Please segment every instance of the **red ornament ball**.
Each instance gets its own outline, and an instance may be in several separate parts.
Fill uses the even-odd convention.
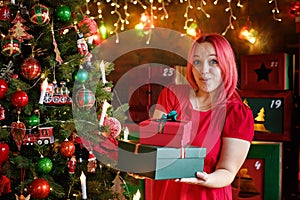
[[[9,148],[8,144],[4,143],[0,143],[0,164],[5,163],[3,162],[7,161],[9,153]]]
[[[5,118],[5,111],[4,107],[0,105],[0,120],[6,119]]]
[[[98,33],[96,34],[95,34],[91,37],[93,37],[93,44],[97,46],[101,44],[103,41],[99,33]]]
[[[76,94],[75,99],[76,105],[80,108],[84,108],[88,109],[92,108],[95,102],[95,97],[94,93],[90,90],[85,88],[81,88],[83,89],[78,90]]]
[[[60,153],[65,157],[71,157],[75,152],[75,146],[74,142],[67,140],[66,140],[62,142],[60,146]]]
[[[103,125],[108,127],[109,132],[113,138],[117,138],[119,135],[121,131],[121,124],[119,120],[113,117],[107,117],[109,118],[105,118],[104,121]]]
[[[31,16],[30,19],[34,24],[40,25],[44,25],[49,23],[50,21],[49,8],[41,4],[36,4],[31,8],[30,15]]]
[[[26,58],[21,65],[20,70],[21,75],[27,79],[30,80],[36,79],[40,74],[41,72],[41,67],[39,61],[32,57],[28,58]]]
[[[95,34],[99,34],[98,31],[98,26],[97,22],[93,19],[86,16],[84,16],[83,20],[78,23],[79,28],[80,32],[82,32],[85,37],[89,37],[95,35]]]
[[[1,79],[0,80],[0,99],[2,99],[5,95],[5,94],[8,89],[8,85],[6,81],[7,80]]]
[[[17,91],[13,93],[11,97],[11,101],[13,105],[19,108],[25,107],[28,103],[28,96],[26,92],[19,90],[17,90]]]
[[[29,192],[32,198],[41,199],[47,198],[50,192],[50,187],[49,182],[44,179],[40,178],[36,178],[38,179],[33,180],[29,187]]]
[[[12,77],[14,79],[18,79],[19,75],[18,77],[18,74],[13,74]]]

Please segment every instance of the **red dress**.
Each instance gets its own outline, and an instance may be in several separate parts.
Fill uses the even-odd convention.
[[[222,137],[238,138],[251,142],[253,138],[254,132],[253,123],[254,123],[251,109],[242,102],[240,98],[236,95],[227,101],[225,104],[209,111],[203,112],[194,110],[189,100],[190,89],[184,86],[177,86],[170,89],[164,89],[160,95],[156,106],[162,106],[160,110],[164,108],[164,112],[168,113],[172,110],[176,110],[178,114],[178,120],[192,120],[192,130],[195,131],[191,139],[191,145],[207,148],[207,154],[204,163],[204,171],[211,174],[215,169],[220,151]],[[146,200],[232,200],[232,192],[230,184],[228,187],[213,189],[191,184],[182,183],[171,180],[156,180],[146,179],[145,183],[146,185]]]

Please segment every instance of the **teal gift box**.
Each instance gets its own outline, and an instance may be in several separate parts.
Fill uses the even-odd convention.
[[[204,161],[206,154],[206,148],[195,147],[177,148],[146,145],[141,144],[136,141],[118,141],[118,166],[120,170],[126,172],[135,174],[157,180],[195,177],[195,173],[198,171],[203,171]]]

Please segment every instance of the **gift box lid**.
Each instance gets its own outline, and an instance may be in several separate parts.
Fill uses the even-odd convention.
[[[205,157],[206,155],[206,150],[205,148],[193,147],[175,148],[171,148],[167,147],[165,148],[157,148],[157,153],[161,159],[168,158],[194,158]]]
[[[187,131],[185,132],[190,132],[192,127],[192,122],[190,121],[175,121],[169,120],[165,121],[161,121],[161,119],[157,119],[151,118],[153,119],[148,119],[139,123],[140,131],[140,132],[145,131],[150,131],[156,134],[156,133],[175,134],[179,133],[180,134],[184,133],[184,129]]]
[[[119,147],[120,147],[127,150],[127,151],[135,153],[135,154],[144,153],[156,152],[157,155],[159,159],[166,159],[173,158],[171,159],[188,158],[194,158],[205,157],[206,155],[206,148],[203,148],[191,146],[182,148],[162,147],[158,146],[148,145],[143,145],[138,142],[139,141],[134,141],[130,140],[132,141],[119,141]]]

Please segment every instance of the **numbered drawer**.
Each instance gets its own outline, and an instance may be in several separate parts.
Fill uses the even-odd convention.
[[[282,166],[283,146],[282,142],[269,142],[253,141],[248,154],[247,158],[237,174],[232,184],[232,195],[234,200],[261,200],[265,199],[272,200],[278,200],[282,199]]]
[[[241,57],[241,89],[246,90],[288,90],[290,84],[289,77],[290,61],[289,55],[285,53],[278,53],[274,54],[269,54],[249,55]]]
[[[241,90],[240,94],[244,103],[250,107],[253,113],[254,120],[255,138],[253,139],[260,140],[283,141],[289,141],[291,138],[292,118],[293,114],[293,98],[292,91],[282,91],[278,92],[274,91],[263,92],[261,91],[249,91]]]

